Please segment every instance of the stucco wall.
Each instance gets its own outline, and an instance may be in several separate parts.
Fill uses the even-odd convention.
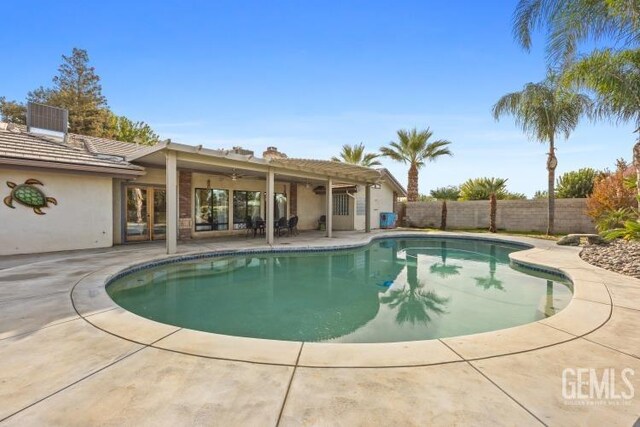
[[[393,212],[393,188],[386,183],[382,183],[380,188],[371,188],[371,212],[370,225],[371,229],[376,229],[380,228],[380,213],[385,212]],[[363,213],[360,215],[356,215],[355,222],[355,230],[365,230],[365,217],[364,213],[365,199],[365,186],[358,186],[358,191],[356,195],[356,213],[361,212]],[[358,206],[362,206],[359,211]]]
[[[509,231],[534,231],[545,232],[547,227],[547,200],[499,200],[496,218],[497,228]],[[595,233],[594,225],[586,213],[586,199],[557,199],[555,214],[555,231],[559,233]],[[468,201],[462,202],[448,201],[447,206],[447,228],[488,228],[489,222],[489,201]],[[418,227],[440,227],[442,202],[408,202],[406,210],[409,226]]]
[[[301,230],[310,230],[317,229],[318,221],[321,215],[325,213],[326,198],[324,194],[320,195],[315,194],[311,185],[308,189],[305,185],[298,185],[298,200],[297,205],[299,221],[297,226]]]
[[[3,198],[9,195],[11,190],[4,184],[9,181],[19,184],[30,178],[35,178],[45,185],[41,188],[46,196],[54,197],[59,203],[43,209],[44,215],[37,215],[29,208],[14,202],[15,209],[10,209],[4,203],[0,204],[0,255],[46,252],[77,249],[108,247],[113,243],[112,178],[88,175],[1,168],[0,173],[1,193]]]

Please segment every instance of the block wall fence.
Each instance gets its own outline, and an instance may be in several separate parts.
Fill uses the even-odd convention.
[[[498,200],[497,205],[496,228],[508,231],[532,231],[545,232],[547,227],[547,200]],[[586,213],[586,199],[557,199],[555,213],[555,233],[595,233],[595,228],[591,219]],[[489,224],[489,200],[485,201],[447,201],[447,229],[488,228]],[[405,225],[412,227],[431,227],[436,228],[440,227],[442,202],[438,201],[431,202],[406,202]]]

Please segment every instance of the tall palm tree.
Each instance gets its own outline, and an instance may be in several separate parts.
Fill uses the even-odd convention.
[[[574,59],[579,47],[580,43],[603,40],[623,48],[640,43],[640,3],[636,0],[519,0],[514,15],[513,31],[516,39],[524,49],[529,50],[532,44],[532,33],[539,30],[546,30],[547,46],[547,52],[551,62],[570,62]]]
[[[592,90],[597,95],[598,111],[600,116],[614,117],[622,121],[635,120],[636,128],[640,128],[640,2],[636,0],[519,0],[514,16],[513,30],[516,39],[526,51],[530,49],[532,42],[532,33],[537,30],[546,30],[547,48],[551,65],[563,67],[563,84],[574,85]],[[576,54],[581,43],[588,42],[601,41],[613,48],[593,51],[576,60]],[[640,137],[633,148],[633,159],[638,179],[638,193],[640,197]]]
[[[586,96],[572,91],[558,85],[558,77],[550,73],[545,81],[537,83],[529,83],[525,85],[522,91],[510,93],[501,97],[493,107],[493,115],[496,120],[505,115],[510,115],[514,116],[516,123],[527,134],[540,142],[549,144],[549,149],[547,162],[548,178],[548,219],[547,234],[553,233],[554,229],[555,199],[555,170],[557,166],[556,149],[555,144],[557,136],[562,135],[567,138],[576,127],[580,118],[584,115],[591,115],[593,105],[591,100]]]
[[[390,142],[389,146],[380,148],[381,155],[409,165],[408,177],[407,196],[408,201],[417,201],[419,197],[418,184],[418,177],[419,169],[423,167],[426,162],[432,162],[445,155],[452,156],[452,153],[447,146],[452,143],[447,140],[437,140],[429,143],[429,140],[433,134],[429,127],[425,130],[419,131],[415,127],[411,130],[397,130],[398,141]]]
[[[368,167],[378,166],[382,164],[377,159],[381,155],[376,153],[364,153],[365,148],[363,143],[352,146],[347,144],[343,145],[342,150],[339,157],[332,157],[331,161],[343,162]]]
[[[633,121],[638,132],[640,133],[640,49],[616,52],[609,49],[595,51],[590,55],[571,64],[567,67],[563,75],[563,83],[589,89],[595,93],[597,105],[596,112],[599,118],[613,117],[620,121]],[[638,179],[637,188],[640,197],[640,135],[633,148],[633,161]]]

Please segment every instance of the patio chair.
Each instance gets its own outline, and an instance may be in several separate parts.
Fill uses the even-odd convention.
[[[256,234],[255,226],[253,220],[250,216],[247,216],[245,219],[246,235],[249,235],[250,233]]]
[[[265,232],[265,222],[261,217],[257,216],[254,220],[254,238],[258,233],[264,236]]]
[[[280,237],[282,232],[288,230],[288,223],[286,217],[282,217],[277,221],[276,225],[275,230],[277,236]]]
[[[326,230],[326,215],[323,215],[319,218],[318,223],[318,230]]]
[[[289,219],[288,224],[289,236],[298,234],[297,226],[298,222],[298,217],[299,216],[295,215]]]

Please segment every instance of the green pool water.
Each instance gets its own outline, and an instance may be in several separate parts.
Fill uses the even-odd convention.
[[[192,329],[230,335],[283,340],[341,342],[384,342],[422,340],[470,334],[506,328],[527,323],[553,315],[569,303],[572,291],[570,283],[553,276],[532,275],[512,268],[507,254],[523,248],[515,245],[475,240],[429,238],[380,239],[363,248],[325,252],[299,252],[275,254],[250,254],[174,263],[147,269],[124,276],[108,285],[107,291],[117,304],[139,315],[156,321]]]

